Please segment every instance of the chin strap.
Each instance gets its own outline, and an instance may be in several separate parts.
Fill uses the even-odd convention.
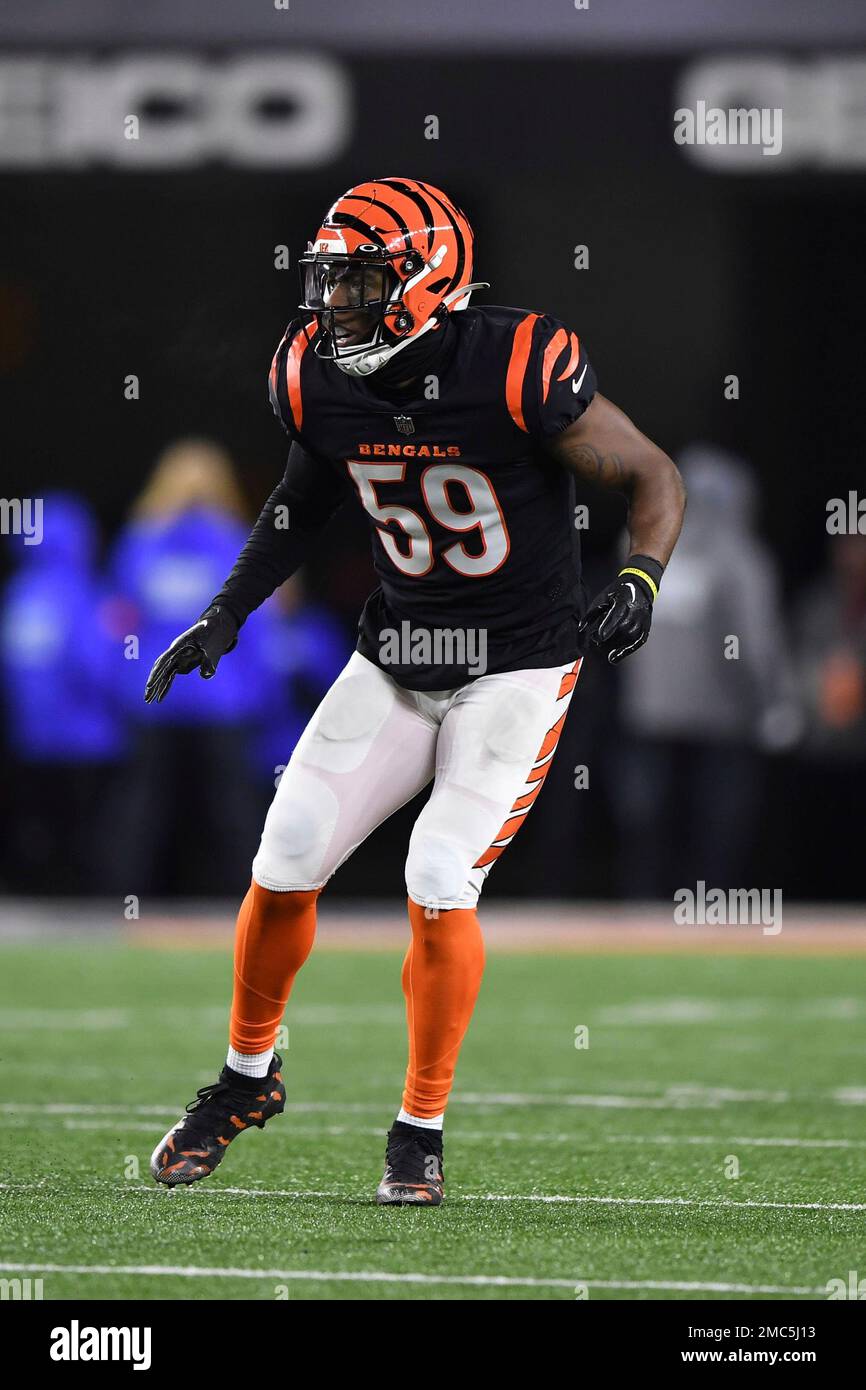
[[[366,350],[344,359],[337,357],[333,358],[333,362],[341,371],[350,376],[367,377],[382,367],[404,348],[415,343],[428,331],[434,327],[436,320],[432,316],[419,331],[394,344],[371,345]],[[442,307],[455,313],[468,307],[470,297],[473,290],[490,288],[489,282],[476,282],[453,291],[442,300]]]

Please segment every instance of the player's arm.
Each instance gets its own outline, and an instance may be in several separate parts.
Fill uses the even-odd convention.
[[[650,628],[653,605],[663,573],[680,532],[685,508],[685,488],[675,464],[659,447],[646,437],[620,409],[597,392],[583,413],[558,434],[546,441],[547,450],[582,481],[621,491],[628,499],[629,556],[615,581],[593,600],[580,627],[594,645],[604,648],[609,661],[614,664],[646,642]]]
[[[152,666],[143,697],[149,703],[164,700],[176,675],[199,670],[203,678],[212,677],[222,656],[237,646],[238,632],[248,616],[303,564],[320,532],[346,496],[346,485],[326,461],[315,458],[295,441],[290,449],[285,475],[266,502],[225,584],[195,624],[179,636]]]
[[[600,393],[596,393],[584,413],[547,444],[550,452],[581,480],[623,492],[629,501],[628,522],[632,554],[652,557],[663,567],[667,564],[680,531],[685,507],[685,490],[680,474],[672,460],[633,424],[620,409]]]

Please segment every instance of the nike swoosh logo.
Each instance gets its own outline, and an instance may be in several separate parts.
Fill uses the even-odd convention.
[[[587,369],[587,365],[585,365],[582,373],[577,381],[572,380],[571,387],[573,393],[577,394],[579,391]]]

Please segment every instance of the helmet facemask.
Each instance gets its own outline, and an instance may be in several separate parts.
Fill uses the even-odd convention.
[[[383,350],[389,354],[408,339],[415,322],[402,301],[403,283],[395,268],[396,261],[407,274],[415,274],[424,267],[420,256],[390,253],[371,247],[368,255],[309,251],[300,260],[302,310],[314,315],[320,330],[315,349],[318,355],[329,358],[346,371],[366,373],[364,365],[367,354],[378,356]]]

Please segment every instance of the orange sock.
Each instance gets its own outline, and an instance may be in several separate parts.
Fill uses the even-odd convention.
[[[236,1051],[246,1054],[262,1053],[273,1046],[294,979],[312,949],[316,927],[316,902],[319,891],[272,892],[253,881],[241,907],[237,920],[234,965],[234,987],[230,1027],[230,1044]]]
[[[453,1079],[460,1046],[469,1024],[481,982],[484,964],[484,944],[475,909],[442,909],[437,916],[426,917],[424,908],[408,900],[412,939],[403,966],[402,981],[407,1003],[409,1055],[402,1109],[417,1118],[433,1118],[444,1112]]]

